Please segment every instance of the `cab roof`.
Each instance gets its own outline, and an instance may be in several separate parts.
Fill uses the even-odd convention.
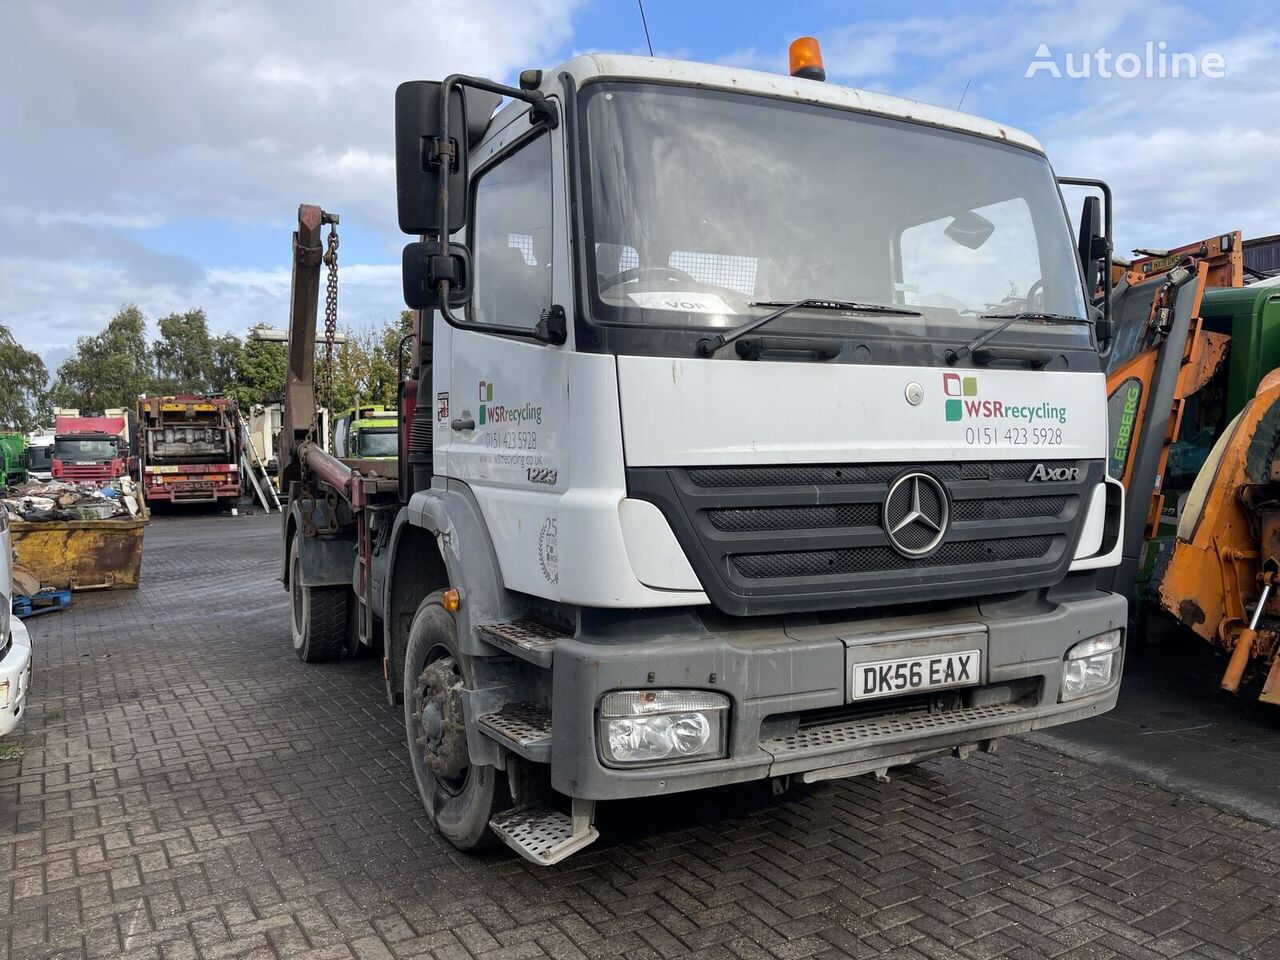
[[[803,102],[828,105],[879,116],[906,120],[977,135],[1044,153],[1042,145],[1028,133],[1010,126],[969,114],[908,99],[866,90],[761,71],[682,60],[601,53],[579,56],[544,74],[542,90],[549,95],[560,90],[559,75],[567,71],[579,85],[595,78],[647,80],[758,94]],[[528,107],[517,102],[515,112],[522,112]]]

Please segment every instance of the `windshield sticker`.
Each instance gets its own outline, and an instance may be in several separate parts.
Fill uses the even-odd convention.
[[[679,312],[735,315],[736,311],[730,307],[719,295],[703,293],[647,291],[628,293],[629,298],[640,307],[652,309],[660,309]]]

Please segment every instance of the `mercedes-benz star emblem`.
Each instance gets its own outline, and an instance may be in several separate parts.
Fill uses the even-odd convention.
[[[900,553],[908,557],[922,557],[932,552],[941,542],[947,531],[949,520],[949,502],[945,489],[937,479],[927,473],[908,473],[896,479],[890,487],[883,504],[883,526],[891,545]]]

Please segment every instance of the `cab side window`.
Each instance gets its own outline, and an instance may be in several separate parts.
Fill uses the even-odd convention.
[[[546,133],[525,144],[480,174],[475,190],[472,237],[473,291],[471,319],[478,323],[531,329],[552,302],[551,247],[552,243],[551,140]]]

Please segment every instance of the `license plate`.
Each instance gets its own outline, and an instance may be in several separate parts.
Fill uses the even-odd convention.
[[[960,652],[860,663],[853,667],[853,699],[865,699],[978,684],[981,651],[971,650]]]

